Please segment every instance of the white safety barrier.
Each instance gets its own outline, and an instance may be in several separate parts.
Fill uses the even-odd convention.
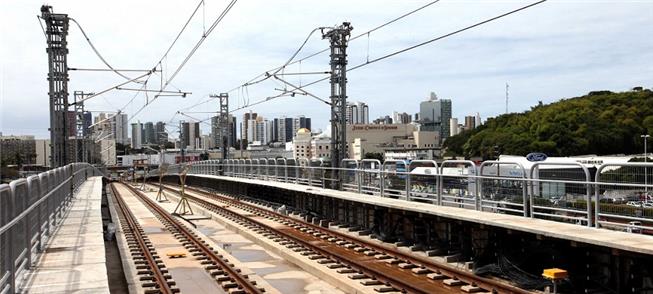
[[[194,168],[195,174],[219,175],[291,183],[335,189],[357,193],[367,197],[372,196],[388,197],[481,211],[505,214],[621,230],[637,233],[653,234],[653,163],[604,164],[595,169],[589,169],[583,165],[572,163],[556,164],[543,162],[535,163],[527,170],[517,162],[488,161],[478,164],[462,160],[449,160],[441,162],[426,160],[403,161],[389,160],[382,163],[377,160],[365,160],[343,159],[341,168],[331,168],[326,161],[318,160],[270,158],[254,159],[236,159],[203,161],[191,163],[203,168]],[[174,174],[178,168],[172,168],[167,174]]]

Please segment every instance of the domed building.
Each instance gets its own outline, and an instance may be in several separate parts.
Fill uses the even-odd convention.
[[[301,159],[328,159],[330,156],[330,149],[331,139],[327,132],[324,132],[314,136],[312,136],[311,131],[305,128],[300,128],[297,132],[293,140],[293,155],[296,160]]]
[[[304,158],[311,159],[311,141],[312,137],[311,135],[311,131],[306,128],[299,128],[293,140],[293,157],[296,159]]]

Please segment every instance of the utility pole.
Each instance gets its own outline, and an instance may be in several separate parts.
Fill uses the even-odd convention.
[[[221,93],[218,95],[210,95],[211,98],[215,98],[219,99],[219,109],[217,119],[217,126],[214,126],[213,132],[217,132],[217,134],[214,134],[216,143],[215,141],[216,146],[220,146],[222,149],[222,159],[227,159],[230,147],[228,141],[231,136],[231,129],[229,125],[229,120],[228,93]]]
[[[330,79],[331,89],[331,152],[330,150],[332,168],[338,168],[341,161],[347,157],[346,117],[346,82],[347,84],[346,74],[347,56],[346,51],[350,34],[353,29],[349,22],[343,22],[343,24],[336,27],[331,28],[325,33],[323,27],[322,31],[323,39],[329,39],[330,43],[330,55],[331,75]],[[338,174],[334,171],[334,180]]]
[[[505,114],[508,114],[509,95],[509,85],[510,84],[506,83],[505,100]]]
[[[50,123],[51,164],[52,168],[63,166],[70,162],[68,140],[68,82],[69,78],[68,74],[67,57],[68,52],[67,45],[67,38],[69,26],[69,19],[67,14],[53,14],[51,6],[43,5],[41,8],[41,17],[44,21],[46,25],[46,30],[48,61],[49,71],[48,75],[49,87]]]

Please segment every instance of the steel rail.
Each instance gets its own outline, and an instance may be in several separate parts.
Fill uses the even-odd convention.
[[[164,294],[171,294],[175,293],[168,283],[168,282],[146,244],[144,238],[143,234],[140,229],[135,217],[124,201],[122,197],[118,192],[114,184],[110,184],[111,190],[124,217],[139,246],[140,250],[144,255],[149,267],[154,275],[155,282],[159,291]]]
[[[456,278],[468,284],[477,286],[490,291],[495,291],[499,293],[516,293],[525,294],[531,292],[503,282],[483,277],[477,276],[472,273],[455,268],[447,265],[434,262],[425,258],[404,253],[386,245],[373,243],[347,234],[335,231],[310,223],[301,221],[279,213],[258,207],[248,203],[227,197],[214,194],[196,188],[186,187],[187,190],[204,195],[212,199],[229,203],[235,206],[243,206],[254,210],[259,213],[300,225],[356,244],[362,247],[367,247],[379,252],[414,264],[421,265],[435,270],[439,270],[442,274]],[[377,272],[372,269],[366,269],[364,265],[356,265],[360,271],[364,271],[371,270],[375,272],[369,276],[382,276],[392,284],[396,285],[400,288],[404,287],[407,291],[419,293],[423,292],[418,289],[414,289],[414,285],[407,285],[405,281],[396,279],[385,272]],[[320,247],[316,246],[303,239],[290,236],[288,237],[294,241],[303,244],[315,251],[325,251]],[[195,200],[225,211],[230,211],[218,205],[190,195],[185,195],[191,200]],[[286,236],[289,235],[285,232],[253,220],[253,221],[271,231]],[[323,255],[330,256],[334,256],[339,259],[343,257],[335,255],[331,252],[327,252]],[[239,218],[250,219],[232,212],[229,213]],[[351,264],[356,262],[344,258],[343,263],[347,263]],[[164,186],[165,189],[176,191],[170,187]]]
[[[154,210],[163,218],[167,221],[196,246],[213,262],[220,265],[221,269],[225,271],[242,289],[248,293],[257,294],[265,293],[251,281],[250,281],[242,274],[234,268],[227,262],[221,258],[207,245],[195,236],[169,213],[139,190],[131,186],[124,183],[120,183],[127,187],[132,193],[140,199],[148,206]]]

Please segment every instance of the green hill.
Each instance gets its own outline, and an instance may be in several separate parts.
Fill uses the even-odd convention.
[[[543,152],[550,156],[567,156],[587,154],[630,154],[643,152],[643,140],[639,135],[646,134],[653,134],[653,90],[639,90],[619,93],[604,91],[591,92],[584,96],[561,100],[557,102],[545,105],[540,104],[523,113],[508,114],[489,119],[485,124],[473,130],[465,131],[446,140],[444,146],[447,151],[446,155],[453,155],[469,157],[480,156],[486,159],[495,158],[497,154],[525,155],[531,152]],[[650,146],[653,150],[653,140],[649,140]]]

